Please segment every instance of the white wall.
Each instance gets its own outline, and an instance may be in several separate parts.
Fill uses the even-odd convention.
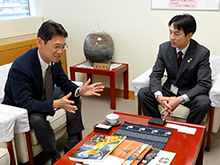
[[[97,30],[97,23],[100,23],[100,29],[109,33],[113,38],[115,45],[115,52],[113,57],[113,61],[120,62],[124,62],[129,64],[129,89],[133,90],[131,83],[132,80],[152,66],[155,60],[157,53],[159,44],[168,40],[168,22],[175,14],[190,13],[197,19],[198,28],[193,38],[210,49],[212,54],[220,54],[218,50],[220,43],[220,15],[219,11],[195,11],[173,10],[150,10],[150,0],[71,0],[66,0],[62,1],[58,0],[41,0],[43,1],[31,0],[35,2],[38,7],[38,9],[41,4],[42,8],[36,11],[37,15],[41,15],[46,19],[52,19],[60,23],[65,27],[69,34],[67,41],[69,47],[67,52],[68,54],[68,66],[74,65],[85,60],[83,52],[83,44],[84,40],[89,33],[94,30]],[[102,76],[95,76],[95,81],[102,81],[105,86],[109,87],[109,78]],[[117,77],[116,88],[122,88],[122,77],[121,75]],[[86,81],[86,77],[82,74],[77,74],[77,80]]]
[[[36,33],[38,29],[43,21],[43,18],[41,17],[31,17],[29,18],[16,19],[6,20],[0,20],[0,39],[7,38],[11,37],[24,35]]]

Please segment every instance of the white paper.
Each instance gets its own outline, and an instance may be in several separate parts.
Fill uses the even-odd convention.
[[[186,127],[188,126],[183,126],[175,124],[168,123],[168,125],[167,123],[165,127],[174,128],[172,129],[177,129],[178,132],[180,132],[194,135],[195,134],[197,129],[196,128]]]
[[[121,165],[125,160],[114,156],[108,155],[109,156],[100,163],[88,164],[91,165]]]
[[[176,154],[176,153],[166,151],[162,150],[160,150],[156,157],[149,162],[148,165],[170,165],[172,161]]]
[[[108,129],[111,128],[111,127],[112,126],[103,124],[99,124],[95,126],[98,128]]]

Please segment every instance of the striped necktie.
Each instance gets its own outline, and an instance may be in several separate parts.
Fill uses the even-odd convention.
[[[180,66],[181,65],[183,53],[180,51],[178,53],[178,66]]]
[[[51,66],[49,64],[47,70],[46,68],[45,79],[45,94],[46,100],[52,100],[54,99],[53,92],[53,83],[51,70]]]

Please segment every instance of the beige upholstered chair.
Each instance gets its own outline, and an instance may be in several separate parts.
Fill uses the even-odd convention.
[[[212,72],[212,76],[213,84],[209,94],[210,96],[211,104],[212,108],[210,112],[206,115],[201,124],[206,125],[207,127],[208,135],[207,139],[206,150],[209,151],[210,149],[212,132],[216,133],[219,129],[220,123],[220,73],[220,56],[215,55],[211,55],[210,58],[210,64]],[[145,87],[149,86],[149,76],[152,72],[152,68],[151,68],[136,78],[132,81],[132,85],[134,86],[135,94],[137,96],[139,89]],[[187,117],[189,113],[189,109],[183,105],[179,105],[172,115],[167,119],[181,121],[185,122]],[[138,102],[138,114],[141,115],[141,108]],[[161,111],[163,107],[159,106],[159,110]],[[166,71],[164,74],[164,78],[166,78]]]
[[[26,135],[25,133],[15,134],[14,138],[17,157],[18,162],[25,163],[29,161],[30,164],[34,164],[34,162],[33,158],[41,152],[42,152],[42,149],[36,138],[36,137],[34,132],[32,128],[30,131],[30,139],[26,139]],[[47,118],[51,124],[51,125],[54,130],[56,139],[58,140],[60,138],[67,132],[66,129],[66,117],[65,110],[61,109],[57,111],[53,117],[49,116]],[[7,79],[8,72],[11,66],[11,63],[8,64],[0,66],[0,103],[2,102],[4,94],[4,89],[5,83]],[[78,86],[82,86],[84,84],[81,82],[75,82]],[[27,147],[27,141],[30,140],[31,142],[32,143],[28,145],[32,147]],[[54,92],[58,95],[59,95],[59,90],[57,87],[58,91]],[[32,160],[29,160],[29,156],[30,158]],[[5,153],[6,155],[7,157],[7,153]]]
[[[7,148],[3,147],[0,147],[0,164],[5,165],[9,165],[11,163],[10,158],[10,156]]]
[[[11,163],[11,159],[7,148],[5,147],[0,147],[0,164],[10,164]]]

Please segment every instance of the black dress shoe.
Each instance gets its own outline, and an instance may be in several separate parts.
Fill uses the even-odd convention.
[[[57,149],[54,151],[50,152],[51,158],[51,165],[52,165],[61,158],[61,156],[58,150]]]
[[[52,158],[51,161],[51,165],[52,165],[57,161],[60,159],[58,158]]]
[[[65,154],[76,145],[79,141],[75,139],[70,140],[68,139],[67,143],[64,149],[64,152]]]
[[[65,145],[64,150],[64,154],[65,154],[71,149],[68,149]]]
[[[75,134],[71,136],[68,136],[67,143],[64,149],[64,152],[65,154],[71,149],[79,142],[78,139],[77,134]]]

